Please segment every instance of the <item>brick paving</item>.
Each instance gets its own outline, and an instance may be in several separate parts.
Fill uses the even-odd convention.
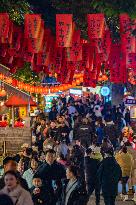
[[[120,197],[117,197],[116,204],[117,205],[135,205],[135,203],[130,199],[131,200],[125,201],[126,202],[121,201]],[[90,199],[89,203],[86,205],[95,205],[95,199],[94,194]],[[104,205],[104,201],[102,196],[101,198],[101,202],[100,205]]]

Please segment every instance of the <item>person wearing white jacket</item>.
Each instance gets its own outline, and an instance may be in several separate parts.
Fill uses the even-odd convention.
[[[15,172],[13,171],[9,171],[5,173],[4,179],[5,183],[5,187],[0,191],[0,194],[5,194],[9,196],[12,200],[14,205],[34,205],[31,197],[30,193],[21,187],[21,186],[18,182],[18,178]]]

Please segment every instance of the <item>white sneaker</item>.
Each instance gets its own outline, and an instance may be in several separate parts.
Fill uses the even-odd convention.
[[[135,203],[136,201],[136,193],[134,193],[134,197],[132,199]]]
[[[123,201],[127,201],[128,199],[128,195],[124,195],[123,200]]]
[[[123,194],[121,192],[120,197],[122,200],[123,198]]]

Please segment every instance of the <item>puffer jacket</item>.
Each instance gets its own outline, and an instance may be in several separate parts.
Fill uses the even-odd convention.
[[[122,175],[123,177],[128,176],[130,176],[132,170],[133,160],[132,155],[127,152],[128,153],[118,152],[115,157],[117,161],[120,166],[122,171]]]
[[[19,205],[33,205],[33,203],[30,193],[24,189],[19,185],[18,185],[13,191],[9,192],[6,186],[0,191],[0,194],[5,194],[11,197],[12,200],[14,204]]]

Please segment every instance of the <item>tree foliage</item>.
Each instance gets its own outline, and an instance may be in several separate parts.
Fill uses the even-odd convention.
[[[40,82],[39,76],[34,72],[31,70],[31,67],[29,63],[25,63],[24,67],[21,69],[17,70],[17,72],[15,74],[15,78],[22,81],[26,83],[34,84],[36,81],[37,83]]]
[[[32,12],[29,4],[26,0],[1,0],[0,5],[0,14],[1,12],[5,12],[9,13],[11,19],[16,23],[20,25],[24,23],[24,14],[29,13],[31,13]]]
[[[57,13],[72,13],[74,17],[74,20],[78,28],[81,30],[82,34],[83,37],[87,38],[87,23],[86,14],[93,13],[104,13],[106,18],[107,23],[111,30],[113,34],[113,37],[118,38],[119,36],[119,29],[118,18],[120,13],[127,13],[129,14],[131,18],[136,18],[136,1],[134,0],[51,0],[53,7],[55,7],[57,11]]]

